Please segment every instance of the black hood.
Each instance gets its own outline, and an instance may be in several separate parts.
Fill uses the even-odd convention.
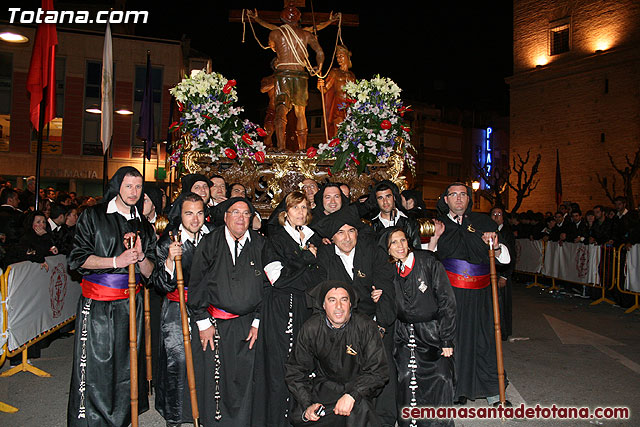
[[[449,189],[453,186],[465,186],[467,190],[468,196],[468,202],[467,207],[465,211],[465,215],[469,215],[472,211],[473,205],[473,192],[471,188],[467,185],[463,183],[458,182],[454,182],[447,187],[442,194],[436,205],[438,211],[440,215],[445,216],[449,213],[449,207],[443,198],[448,194]]]
[[[342,202],[342,209],[349,205],[351,201],[341,192],[339,184],[330,182],[324,184],[314,196],[314,202],[318,210],[324,215],[324,210],[322,201],[323,201],[324,192],[327,188],[332,187],[337,188],[340,193]]]
[[[354,227],[358,230],[362,229],[364,225],[358,214],[357,207],[349,205],[332,214],[326,215],[319,219],[312,227],[319,235],[330,239],[337,233],[340,228],[346,224],[348,224]]]
[[[402,205],[402,201],[399,189],[396,184],[389,180],[383,180],[376,183],[372,188],[370,192],[369,197],[366,203],[369,210],[374,217],[380,210],[377,201],[376,192],[381,191],[380,188],[386,185],[391,189],[394,199],[395,204],[395,208],[402,211],[406,213]]]
[[[318,310],[324,313],[323,303],[326,295],[332,288],[343,288],[348,292],[351,303],[351,313],[357,306],[357,299],[355,291],[351,285],[345,282],[337,280],[327,280],[320,283],[308,291],[308,295],[312,298],[314,310]]]
[[[158,216],[162,215],[162,192],[159,188],[155,186],[150,185],[144,187],[144,193],[149,197],[155,208],[156,214]]]
[[[195,183],[201,181],[206,183],[210,187],[212,186],[212,182],[203,174],[189,174],[181,177],[181,188],[182,186],[181,193],[187,193],[192,191],[191,189]]]
[[[109,181],[106,192],[104,194],[102,203],[108,203],[115,197],[119,194],[120,189],[123,179],[128,173],[141,174],[136,168],[129,166],[125,166],[118,169]],[[139,214],[142,215],[144,202],[143,193],[142,193],[140,198],[135,205],[137,209]],[[143,183],[143,192],[144,190],[144,181]]]
[[[217,205],[216,208],[220,213],[223,217],[226,211],[234,204],[238,202],[243,202],[247,204],[252,215],[256,212],[254,207],[249,199],[242,197],[234,197],[226,200]]]

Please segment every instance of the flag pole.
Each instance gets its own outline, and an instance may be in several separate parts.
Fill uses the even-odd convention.
[[[44,125],[44,114],[46,107],[46,92],[47,91],[43,90],[43,97],[40,104],[39,109],[39,127],[37,143],[36,164],[36,170],[35,174],[36,178],[35,197],[35,210],[39,210],[39,200],[40,178],[40,174],[42,154],[43,139]]]
[[[108,148],[107,150],[104,154],[103,161],[103,194],[106,193],[108,184]]]

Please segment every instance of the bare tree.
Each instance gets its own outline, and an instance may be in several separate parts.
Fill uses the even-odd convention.
[[[635,154],[633,161],[630,160],[628,155],[624,155],[627,165],[622,168],[617,167],[612,158],[609,152],[607,152],[611,165],[622,178],[623,182],[623,194],[627,201],[627,206],[635,206],[633,192],[633,184],[632,182],[640,169],[640,145]],[[608,198],[612,199],[607,189],[602,183],[598,177],[599,181],[605,190]],[[615,186],[613,189],[615,196]]]
[[[475,162],[474,167],[477,176],[480,176],[487,183],[487,188],[478,191],[478,194],[489,202],[492,206],[496,206],[505,209],[505,199],[507,194],[509,177],[511,172],[509,168],[494,167],[490,168],[486,165],[482,166]]]
[[[597,172],[596,177],[599,183],[603,189],[607,198],[613,203],[617,196],[616,185],[616,176],[614,175],[612,180],[611,191],[609,190],[608,179],[606,176],[601,177]]]
[[[521,205],[524,198],[528,197],[537,187],[539,180],[534,180],[534,178],[538,172],[539,165],[541,160],[541,155],[539,154],[528,172],[526,167],[530,160],[530,150],[528,150],[524,159],[520,154],[512,158],[513,162],[510,173],[511,177],[515,174],[516,179],[507,180],[508,187],[514,191],[516,196],[516,200],[511,212],[512,214],[516,212]]]

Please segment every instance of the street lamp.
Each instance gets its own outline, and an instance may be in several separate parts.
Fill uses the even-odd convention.
[[[480,187],[480,182],[478,181],[473,181],[472,183],[472,187],[474,194],[474,207],[475,209],[479,209],[480,207],[478,191]]]

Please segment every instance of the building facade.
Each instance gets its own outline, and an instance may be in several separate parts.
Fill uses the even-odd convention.
[[[41,170],[41,188],[50,186],[58,190],[74,191],[81,195],[102,195],[103,156],[100,138],[100,114],[91,113],[86,110],[100,105],[102,56],[104,39],[104,32],[57,28],[58,44],[56,54],[56,117],[45,129]],[[145,164],[146,181],[168,181],[169,177],[159,168],[164,168],[164,156],[171,98],[168,90],[180,80],[184,72],[181,41],[146,38],[113,33],[114,110],[127,110],[133,113],[128,115],[114,114],[112,143],[109,151],[108,172],[109,177],[120,167],[127,165],[143,170],[143,142],[136,137],[141,103],[145,85],[147,50],[151,54],[156,141],[161,141],[158,160],[156,145],[152,153],[152,159]],[[25,177],[35,174],[37,135],[30,122],[29,99],[26,83],[35,36],[35,27],[20,29],[30,38],[28,43],[16,45],[0,42],[0,120],[1,129],[0,144],[0,175],[22,188]]]
[[[598,204],[612,205],[595,176],[606,176],[610,187],[616,173],[608,158],[608,152],[619,169],[626,167],[625,154],[632,158],[640,146],[640,2],[632,0],[586,0],[578,2],[563,0],[514,0],[514,30],[513,35],[514,75],[507,80],[510,86],[510,146],[512,154],[524,155],[530,150],[532,157],[541,154],[538,188],[524,201],[520,210],[532,209],[538,211],[555,210],[556,148],[559,152],[563,200],[578,202],[584,211]],[[634,180],[635,200],[640,199],[640,177]],[[623,195],[621,177],[617,176],[616,195]]]

